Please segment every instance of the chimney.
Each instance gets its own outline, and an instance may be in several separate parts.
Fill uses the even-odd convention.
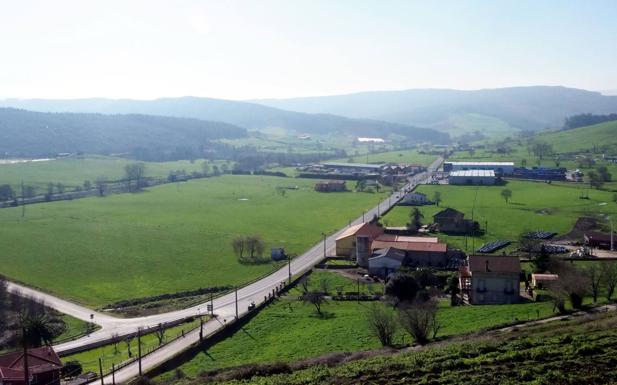
[[[489,265],[489,260],[486,260],[485,263],[486,272],[490,272]]]

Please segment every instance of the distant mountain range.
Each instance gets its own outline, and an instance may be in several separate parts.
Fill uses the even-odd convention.
[[[514,130],[536,130],[561,127],[568,116],[581,113],[607,114],[617,112],[617,96],[607,96],[600,93],[571,88],[548,86],[531,86],[467,91],[444,89],[418,89],[399,91],[381,91],[332,96],[256,100],[252,102],[272,107],[288,110],[309,113],[330,113],[356,118],[376,119],[395,123],[433,128],[456,135],[461,133],[479,130],[500,128],[506,134]]]
[[[320,134],[326,133],[339,134],[381,136],[393,133],[402,135],[419,142],[447,143],[450,139],[448,135],[432,129],[420,128],[402,124],[369,119],[350,118],[328,114],[312,114],[288,111],[247,102],[195,97],[183,97],[179,98],[165,98],[148,101],[123,99],[117,100],[99,98],[66,100],[29,99],[25,100],[14,99],[0,100],[0,107],[10,107],[43,112],[68,112],[118,114],[142,114],[191,118],[223,122],[248,129],[259,130],[272,128],[283,129],[299,133]]]
[[[145,149],[162,153],[176,151],[180,148],[193,148],[209,145],[211,141],[224,138],[241,138],[247,136],[246,129],[225,123],[183,118],[129,114],[131,115],[111,115],[76,113],[44,113],[8,108],[0,108],[0,154],[12,156],[37,156],[67,152],[81,152],[104,154],[128,152],[135,153],[136,150]]]

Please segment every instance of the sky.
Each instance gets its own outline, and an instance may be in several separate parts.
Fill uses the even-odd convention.
[[[279,98],[349,93],[362,91],[425,88],[473,89],[531,85],[559,85],[594,90],[617,90],[617,0],[560,1],[540,0],[429,1],[361,0],[258,0],[250,1],[202,0],[134,1],[0,0],[0,98],[65,98],[98,97],[149,99],[187,95],[232,99]]]

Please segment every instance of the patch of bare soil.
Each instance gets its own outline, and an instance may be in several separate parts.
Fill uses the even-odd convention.
[[[566,234],[554,238],[555,241],[563,241],[578,242],[582,242],[584,234],[591,231],[597,230],[601,227],[598,222],[595,218],[591,217],[580,217],[576,222],[573,227],[571,231]]]

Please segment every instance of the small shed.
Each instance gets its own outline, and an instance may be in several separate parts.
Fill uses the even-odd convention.
[[[557,274],[531,274],[531,284],[533,288],[540,289],[546,288],[556,281],[558,281],[559,277]]]
[[[272,248],[271,251],[271,256],[272,260],[277,261],[286,260],[288,257],[285,252],[285,249],[281,247],[276,247],[278,248]]]

